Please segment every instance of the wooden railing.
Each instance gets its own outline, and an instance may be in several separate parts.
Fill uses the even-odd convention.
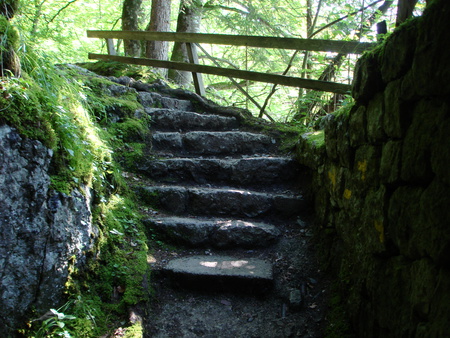
[[[86,35],[90,38],[101,38],[107,40],[108,54],[101,54],[89,53],[89,59],[118,61],[123,63],[156,67],[192,72],[196,91],[200,95],[204,95],[204,90],[201,75],[203,73],[255,81],[316,90],[343,94],[350,93],[351,85],[266,73],[240,70],[203,65],[199,65],[195,45],[201,43],[240,46],[297,50],[331,52],[350,54],[359,54],[375,45],[371,43],[362,43],[354,41],[345,41],[287,38],[251,36],[244,36],[212,34],[132,31],[101,31],[89,30]],[[158,60],[143,58],[120,56],[116,55],[113,39],[153,41],[169,41],[186,43],[190,56],[190,63]]]

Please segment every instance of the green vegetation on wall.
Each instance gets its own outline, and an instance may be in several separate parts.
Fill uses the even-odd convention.
[[[60,309],[51,309],[53,316],[43,321],[33,321],[25,335],[39,337],[99,337],[110,330],[111,323],[125,321],[128,308],[149,298],[145,287],[149,280],[147,260],[148,249],[138,210],[122,175],[120,165],[114,160],[122,153],[128,156],[123,162],[132,164],[143,152],[142,148],[126,143],[128,139],[140,141],[148,135],[148,119],[136,119],[133,114],[141,107],[137,101],[136,93],[128,93],[122,97],[112,99],[104,93],[110,83],[95,77],[83,77],[70,68],[52,66],[43,57],[29,52],[20,54],[22,63],[23,73],[21,78],[1,78],[0,123],[5,123],[17,129],[21,136],[39,140],[54,152],[50,172],[52,189],[68,194],[82,186],[93,188],[93,222],[99,233],[95,249],[87,254],[87,264],[81,269],[77,269],[74,261],[69,262],[71,267],[67,287],[68,302]],[[110,114],[120,111],[121,120],[117,122],[109,118]],[[139,324],[135,324],[129,332],[139,332]]]

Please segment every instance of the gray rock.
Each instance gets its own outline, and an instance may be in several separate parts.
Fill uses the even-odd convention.
[[[7,126],[0,126],[0,321],[5,324],[0,325],[0,336],[9,336],[19,324],[24,321],[24,317],[33,307],[40,314],[57,307],[64,301],[64,289],[69,271],[69,264],[81,265],[84,261],[84,252],[90,249],[98,231],[92,226],[90,208],[89,193],[87,189],[84,195],[74,191],[70,196],[49,191],[50,181],[48,172],[53,152],[37,141],[24,139],[13,129]]]
[[[146,111],[151,118],[152,124],[153,127],[159,130],[200,130],[221,131],[234,129],[238,127],[238,123],[236,117],[224,117],[216,115],[210,115],[184,111],[180,110],[175,110],[160,108],[147,108]]]
[[[302,303],[302,294],[300,290],[296,289],[294,290],[292,290],[289,295],[289,308],[294,311],[298,311],[301,307]]]
[[[157,195],[159,200],[159,207],[169,212],[180,214],[184,212],[194,215],[212,215],[217,216],[222,215],[240,217],[257,217],[269,214],[285,217],[300,213],[305,210],[305,204],[303,196],[289,193],[277,194],[251,191],[232,188],[199,188],[179,186],[153,186],[151,187],[139,187],[141,198],[145,203],[146,196],[153,196]],[[148,203],[154,203],[154,198],[148,200]]]
[[[189,153],[191,155],[208,155],[241,154],[256,154],[254,153],[268,154],[272,150],[274,143],[272,138],[265,135],[246,132],[235,132],[231,131],[225,132],[216,132],[195,131],[182,134],[173,132],[165,133],[154,133],[152,143],[156,150],[160,150],[171,151],[177,154]],[[173,144],[169,144],[166,140],[170,139],[177,140]],[[181,144],[179,141],[181,138]]]
[[[200,288],[228,289],[257,292],[265,292],[268,288],[272,286],[273,278],[272,265],[268,262],[263,260],[252,258],[245,258],[225,256],[194,256],[190,257],[185,257],[173,260],[168,263],[164,270],[172,279],[177,285]]]
[[[205,219],[174,217],[166,217],[164,218],[152,218],[145,220],[145,224],[155,230],[161,233],[173,241],[192,246],[234,247],[238,246],[243,247],[267,246],[274,242],[281,233],[275,226],[263,223],[238,220],[210,219]]]
[[[202,184],[207,182],[212,183],[219,183],[236,184],[240,186],[247,186],[277,184],[287,183],[291,185],[296,182],[300,174],[300,168],[296,161],[290,158],[280,157],[248,157],[250,158],[226,159],[209,158],[205,159],[191,158],[179,158],[156,160],[150,159],[138,164],[140,172],[155,180],[174,183],[179,182],[193,182]]]

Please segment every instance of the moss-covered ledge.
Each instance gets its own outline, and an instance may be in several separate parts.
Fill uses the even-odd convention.
[[[324,159],[326,155],[325,142],[325,135],[323,129],[318,131],[313,131],[305,133],[301,135],[297,143],[295,150],[295,155],[298,160],[304,165],[314,170],[318,170],[319,166],[320,166],[324,163]]]

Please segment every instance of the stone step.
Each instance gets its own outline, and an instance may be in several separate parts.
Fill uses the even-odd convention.
[[[161,94],[153,92],[138,92],[138,99],[141,104],[146,108],[158,107],[186,111],[193,111],[194,109],[192,102],[188,100],[182,100],[174,98],[163,96]]]
[[[158,205],[158,207],[168,212],[178,215],[199,215],[237,217],[248,217],[250,218],[268,216],[289,217],[300,213],[305,210],[306,204],[302,196],[298,194],[289,193],[279,194],[250,191],[233,188],[212,188],[177,186],[160,186],[145,187],[140,186],[136,188],[141,200],[151,205]]]
[[[249,157],[245,158],[230,158],[226,159],[210,158],[201,159],[197,158],[176,158],[156,160],[153,159],[145,160],[136,165],[139,172],[159,182],[170,183],[224,184],[242,186],[285,184],[294,185],[300,175],[300,167],[296,161],[287,157]]]
[[[170,261],[162,271],[169,276],[174,284],[178,286],[195,288],[203,290],[207,289],[211,290],[227,290],[237,292],[266,293],[273,285],[273,273],[271,263],[264,260],[253,258],[246,258],[216,255],[194,256],[175,259]]]
[[[266,135],[235,131],[219,132],[194,131],[185,133],[171,132],[160,132],[152,134],[152,144],[154,149],[158,151],[164,151],[176,154],[205,155],[220,155],[243,154],[268,154],[273,152],[273,148],[276,143],[276,140]]]
[[[168,131],[192,131],[196,130],[213,131],[227,131],[235,129],[239,126],[237,119],[234,117],[226,117],[217,115],[203,114],[178,110],[159,108],[146,108],[145,111],[151,118],[151,124],[154,129]]]
[[[191,246],[226,248],[243,247],[247,248],[254,247],[268,246],[274,243],[281,232],[275,226],[264,223],[239,220],[219,219],[205,219],[181,217],[158,217],[143,220],[144,225],[169,240],[173,243]]]

